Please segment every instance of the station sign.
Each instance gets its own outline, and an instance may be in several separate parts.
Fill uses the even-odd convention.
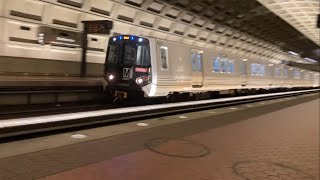
[[[74,48],[75,47],[80,47],[81,45],[81,33],[79,32],[75,32],[58,29],[50,27],[43,26],[39,28],[38,37],[38,43],[44,45],[46,44],[55,46],[70,47]]]
[[[88,42],[87,37],[88,34],[102,34],[109,35],[111,30],[113,27],[113,22],[108,20],[96,20],[92,21],[82,21],[82,22],[84,25],[84,27],[82,35],[82,54],[80,71],[80,75],[81,77],[85,77],[86,75],[86,55]]]

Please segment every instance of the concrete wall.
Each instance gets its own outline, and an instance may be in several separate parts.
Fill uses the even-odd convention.
[[[38,43],[38,37],[40,30],[43,26],[69,32],[81,33],[83,29],[82,20],[99,20],[104,19],[114,21],[114,26],[111,35],[118,34],[129,34],[151,36],[201,47],[212,48],[218,46],[224,49],[232,49],[240,54],[255,54],[262,57],[270,59],[271,62],[276,63],[282,59],[280,48],[226,26],[212,21],[205,17],[200,16],[195,13],[188,12],[179,7],[175,7],[166,3],[153,0],[0,0],[0,65],[8,67],[0,67],[0,72],[5,71],[20,72],[43,73],[47,71],[51,73],[55,73],[74,74],[79,65],[81,54],[81,47],[59,47],[47,44],[43,45]],[[98,35],[90,35],[88,39],[88,46],[90,50],[87,55],[90,66],[100,68],[92,71],[89,69],[92,73],[101,72],[101,66],[104,62],[107,45],[108,36]],[[6,57],[17,57],[10,60]],[[66,62],[64,67],[61,62]]]

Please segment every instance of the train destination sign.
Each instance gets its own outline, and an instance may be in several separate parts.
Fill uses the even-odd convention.
[[[86,55],[88,42],[87,37],[88,34],[103,34],[107,35],[110,34],[110,31],[113,27],[113,22],[108,20],[96,20],[92,21],[82,21],[82,22],[84,25],[82,40],[82,58],[81,62],[80,75],[81,77],[85,77],[86,75]]]
[[[95,21],[82,21],[83,24],[84,22],[84,31],[89,34],[109,34],[111,29],[112,29],[113,25],[112,21],[106,20],[99,20]]]

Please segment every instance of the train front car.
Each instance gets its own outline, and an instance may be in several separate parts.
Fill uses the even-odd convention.
[[[128,35],[119,35],[119,36],[110,37],[109,41],[105,65],[105,78],[108,83],[108,88],[115,100],[132,99],[140,99],[146,96],[144,91],[145,87],[150,86],[151,80],[151,62],[150,43],[148,39],[143,37],[134,36]]]

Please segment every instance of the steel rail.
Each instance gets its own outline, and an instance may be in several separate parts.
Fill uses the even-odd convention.
[[[303,90],[288,92],[273,93],[267,94],[254,95],[216,99],[193,101],[174,103],[151,105],[132,107],[121,108],[101,110],[82,112],[53,115],[49,115],[36,117],[20,118],[0,120],[0,137],[16,135],[59,129],[82,126],[121,120],[128,120],[138,118],[142,118],[177,113],[181,113],[199,110],[209,108],[240,104],[284,97],[308,93],[319,92],[320,89],[313,89],[309,90]]]

